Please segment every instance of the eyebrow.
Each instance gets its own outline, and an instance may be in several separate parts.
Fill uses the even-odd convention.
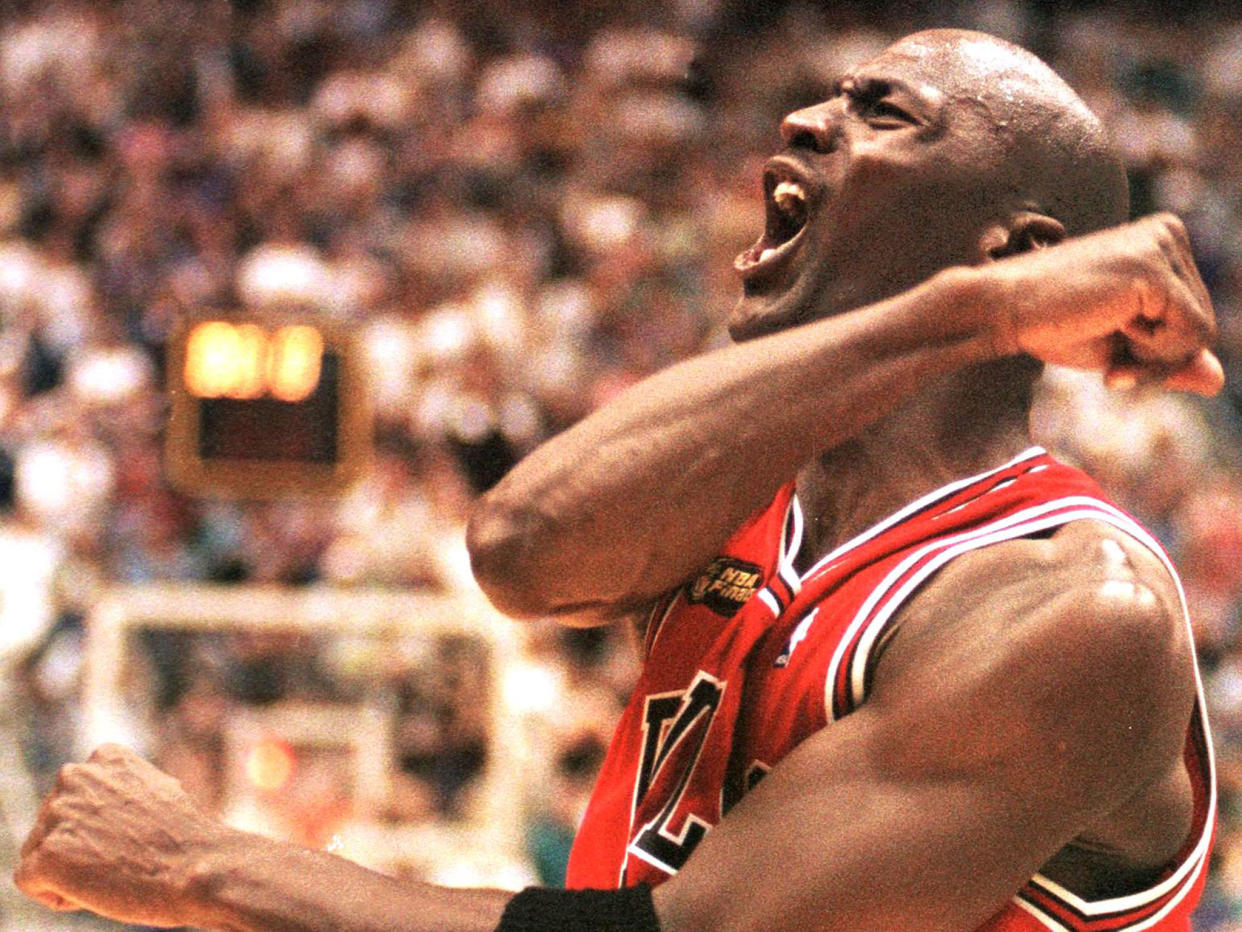
[[[899,78],[890,78],[877,76],[845,74],[835,80],[831,86],[832,96],[836,96],[844,92],[844,86],[846,82],[851,82],[857,86],[862,96],[886,94],[892,91],[899,91],[918,99],[925,98],[916,88]]]
[[[902,93],[912,100],[928,126],[940,124],[944,118],[944,102],[939,97],[938,93],[927,93],[919,90],[919,87],[898,77],[889,77],[867,72],[859,73],[847,72],[834,81],[831,87],[831,97],[840,96],[844,91],[844,84],[849,83],[855,84],[854,94],[865,101],[870,102],[877,101],[894,92]]]

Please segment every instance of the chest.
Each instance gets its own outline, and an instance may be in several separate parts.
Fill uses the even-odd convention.
[[[721,689],[735,693],[736,709],[730,743],[717,749],[728,756],[720,801],[725,811],[797,745],[851,710],[866,692],[871,671],[869,661],[883,627],[875,624],[878,617],[894,614],[897,605],[884,597],[897,560],[884,560],[840,577],[832,584],[801,595],[791,590],[783,598],[770,587],[765,590],[766,598],[754,598],[729,619],[705,610],[684,592],[665,608],[648,643],[650,651],[645,665],[644,738],[658,743],[661,735],[677,733],[677,716],[691,706],[678,701],[707,669]]]

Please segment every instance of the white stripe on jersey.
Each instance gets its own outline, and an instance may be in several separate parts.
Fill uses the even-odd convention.
[[[993,544],[1027,536],[1077,520],[1109,520],[1094,507],[1095,499],[1077,496],[1042,504],[968,532],[934,541],[905,559],[872,594],[877,597],[861,610],[850,628],[856,632],[859,625],[866,625],[850,671],[851,698],[856,706],[864,700],[867,661],[876,639],[896,611],[917,588],[946,563],[961,554]],[[887,597],[889,589],[914,565],[938,549],[942,550],[901,586],[880,611],[868,618],[865,613],[870,612],[879,601]],[[1062,511],[1073,506],[1076,510]]]
[[[1033,446],[1003,465],[971,477],[953,482],[916,500],[838,547],[819,560],[801,577],[804,581],[816,572],[849,551],[870,540],[931,504],[990,476],[1010,468],[1022,462],[1045,454],[1043,447]]]
[[[796,558],[801,546],[804,528],[804,516],[796,494],[791,496],[787,509],[777,565],[776,572],[789,586],[792,596],[796,597],[801,587],[801,582],[795,566]],[[775,618],[785,611],[781,601],[771,589],[771,582],[756,594]]]
[[[851,699],[856,707],[865,700],[865,678],[870,656],[882,631],[898,609],[920,585],[945,564],[962,553],[1080,520],[1093,520],[1108,524],[1134,538],[1160,560],[1174,580],[1181,604],[1184,624],[1191,630],[1183,586],[1171,562],[1156,540],[1129,516],[1105,502],[1086,496],[1072,496],[1043,503],[974,530],[934,541],[907,557],[875,588],[852,621],[832,658],[824,688],[827,720],[833,721],[833,691],[847,648],[865,625],[849,671]],[[1156,901],[1184,883],[1182,891],[1150,917],[1137,924],[1123,927],[1128,932],[1148,929],[1170,912],[1194,885],[1205,864],[1217,807],[1214,757],[1207,723],[1201,678],[1196,664],[1194,670],[1197,702],[1208,766],[1208,807],[1202,834],[1192,851],[1173,874],[1154,887],[1136,894],[1089,902],[1038,873],[1030,881],[1087,917],[1127,912]],[[1054,932],[1070,932],[1059,921],[1017,896],[1013,900]],[[941,550],[891,594],[889,590],[917,563],[936,551]]]
[[[781,613],[782,609],[775,596],[765,587],[756,594],[759,598],[769,610],[774,618]]]
[[[782,542],[782,551],[779,562],[779,574],[786,582],[795,597],[800,590],[802,582],[795,564],[802,542],[804,530],[804,516],[796,494],[791,497],[790,510],[791,525],[787,536]]]
[[[832,699],[834,687],[840,673],[840,666],[851,644],[865,626],[850,674],[851,699],[856,705],[864,699],[864,675],[867,660],[880,631],[910,592],[930,574],[931,570],[917,574],[912,585],[904,586],[899,595],[878,614],[874,614],[878,605],[889,596],[889,590],[918,562],[937,550],[959,546],[951,555],[935,564],[936,569],[953,556],[974,548],[1007,539],[1031,534],[1040,529],[1026,523],[1037,517],[1066,507],[1073,502],[1092,504],[1097,500],[1082,496],[1041,504],[972,530],[934,540],[904,558],[868,596],[851,622],[839,643],[830,664],[824,689],[828,720],[832,722]],[[1044,526],[1055,526],[1061,522],[1059,516]]]

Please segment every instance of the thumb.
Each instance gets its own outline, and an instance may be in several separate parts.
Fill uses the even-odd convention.
[[[1223,387],[1225,380],[1223,368],[1218,358],[1209,349],[1202,349],[1186,363],[1166,376],[1162,382],[1165,387],[1173,390],[1190,392],[1208,396],[1216,395]]]
[[[34,894],[33,898],[43,905],[55,911],[66,912],[79,911],[81,907],[60,895],[51,891],[41,891]]]
[[[24,863],[18,867],[13,877],[15,885],[27,896],[44,906],[57,911],[74,911],[80,908],[77,904],[51,889],[41,880],[36,878],[33,870]]]

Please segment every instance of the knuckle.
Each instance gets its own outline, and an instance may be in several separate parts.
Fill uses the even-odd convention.
[[[84,768],[82,764],[72,763],[62,766],[58,772],[55,784],[56,791],[67,791],[80,784],[84,775]]]
[[[1179,231],[1184,231],[1185,227],[1180,217],[1172,212],[1166,211],[1161,211],[1150,215],[1147,219],[1148,223],[1155,229],[1167,231],[1175,234]]]
[[[122,746],[114,744],[100,745],[91,755],[87,762],[88,765],[102,772],[116,771],[124,769],[131,764],[133,756],[127,749]]]
[[[44,812],[40,812],[35,825],[25,839],[22,844],[19,851],[19,857],[24,858],[34,852],[41,846],[45,833],[45,823],[46,817]]]
[[[54,868],[45,847],[41,845],[23,854],[14,873],[14,880],[20,886],[24,885],[28,888],[40,885],[46,877]]]
[[[1152,228],[1152,238],[1157,250],[1156,256],[1163,264],[1167,264],[1167,255],[1176,243],[1176,233],[1166,222],[1159,222]]]
[[[1141,312],[1155,297],[1156,289],[1153,277],[1148,274],[1134,274],[1128,280],[1127,285],[1130,298],[1136,308]]]
[[[13,881],[16,887],[23,892],[28,894],[34,889],[38,876],[35,864],[35,855],[28,855],[20,861],[13,875]]]
[[[1176,322],[1195,338],[1202,341],[1209,341],[1215,339],[1217,324],[1210,303],[1206,303],[1189,287],[1181,297],[1177,307]]]
[[[58,797],[49,801],[46,812],[49,822],[53,827],[65,821],[70,820],[73,816],[73,808],[69,800],[63,797]],[[46,843],[47,837],[45,836],[44,842]]]
[[[1219,330],[1219,326],[1214,316],[1209,313],[1204,315],[1199,316],[1199,333],[1205,345],[1210,345],[1216,342]]]

